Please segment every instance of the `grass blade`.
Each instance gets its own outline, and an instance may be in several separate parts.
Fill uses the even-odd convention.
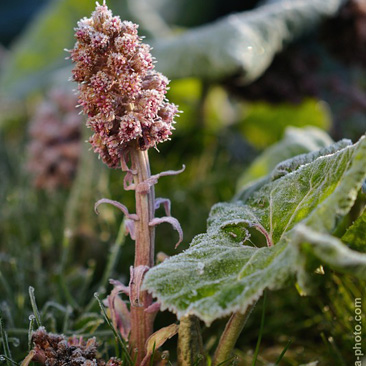
[[[282,359],[287,351],[292,342],[292,340],[289,340],[285,347],[278,358],[275,364],[275,365],[279,365],[279,363]]]
[[[154,366],[153,365],[154,360],[155,352],[156,343],[154,342],[152,354],[150,360],[150,366]]]
[[[197,357],[196,361],[194,362],[193,366],[199,366],[203,358],[203,356],[199,354]]]
[[[29,352],[32,348],[32,334],[34,329],[34,325],[35,317],[34,315],[30,315],[29,318],[28,339],[28,350]]]
[[[260,330],[257,342],[253,360],[252,366],[255,366],[256,364],[257,359],[259,351],[259,349],[261,341],[264,328],[265,310],[266,306],[267,292],[264,293],[263,306],[261,319]]]
[[[105,292],[108,281],[115,267],[118,260],[121,249],[125,242],[125,235],[126,231],[125,226],[125,221],[123,220],[120,226],[115,243],[111,248],[109,254],[107,264],[103,273],[102,278],[98,287],[98,292]],[[93,305],[95,300],[93,298],[86,307],[86,311],[90,311]]]
[[[7,364],[9,364],[9,363],[14,365],[19,366],[19,364],[13,360],[8,357],[4,355],[0,355],[0,362],[4,360],[6,360]]]
[[[3,346],[4,355],[1,355],[6,361],[7,366],[11,366],[12,360],[7,334],[3,326],[3,321],[1,317],[0,319],[0,335],[2,340]]]
[[[217,366],[222,366],[235,359],[236,357],[235,355],[226,360],[218,364]]]
[[[107,286],[108,282],[109,279],[115,267],[118,260],[121,247],[124,245],[125,241],[126,234],[125,225],[125,220],[123,220],[120,226],[115,243],[110,249],[108,261],[104,271],[100,285],[101,288],[105,288]]]
[[[32,308],[38,328],[39,327],[43,326],[42,325],[40,314],[36,303],[34,292],[34,289],[31,285],[29,288],[29,294]]]
[[[115,328],[108,317],[105,310],[104,306],[98,296],[98,293],[95,293],[94,296],[96,299],[102,312],[104,318],[108,325],[112,330],[114,334],[115,337],[125,353],[126,358],[129,365],[134,365],[133,361],[129,353],[126,345],[124,341],[119,333]]]

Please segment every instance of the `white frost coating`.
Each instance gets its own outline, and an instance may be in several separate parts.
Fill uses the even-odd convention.
[[[204,273],[204,269],[205,265],[203,262],[199,262],[197,265],[197,271],[199,275],[202,275]]]
[[[225,308],[206,299],[199,299],[190,305],[187,309],[183,310],[173,305],[169,304],[169,300],[162,299],[162,309],[168,309],[176,313],[178,318],[189,314],[196,315],[205,321],[206,325],[210,325],[214,319],[228,315],[233,311],[245,311],[246,307],[256,301],[261,295],[263,290],[258,292],[244,301],[239,293],[232,306]],[[189,264],[179,260],[180,255],[172,257],[176,259],[166,268],[167,273],[174,271],[178,271],[176,276],[180,276],[180,269],[182,274],[189,272]],[[281,283],[280,278],[285,277],[281,274],[279,275],[271,268],[276,264],[269,265],[267,280],[262,282],[263,288],[266,288],[266,282],[271,281],[274,283],[267,288],[277,288],[279,283]],[[225,279],[214,278],[213,280],[206,280],[209,284],[217,285],[221,284],[225,287],[229,287],[233,283],[237,282],[233,276],[228,274]],[[281,258],[279,262],[286,261],[278,266],[286,273],[286,263],[291,254],[282,253],[282,249],[278,246],[277,250]],[[226,258],[231,251],[225,250],[224,255],[220,256],[220,248],[219,246],[211,256],[212,261],[215,261],[215,257],[220,263],[223,258]],[[187,289],[181,288],[173,297],[178,298],[187,294]],[[200,280],[197,288],[188,288],[191,295],[195,289],[199,295],[199,289],[205,284]],[[254,253],[258,250],[248,246],[244,252]],[[169,281],[169,277],[162,276],[161,280],[165,282]],[[244,285],[248,280],[246,277],[241,281]],[[196,263],[194,266],[196,272],[198,263],[193,259]],[[152,293],[155,297],[156,293],[153,289]],[[208,269],[211,265],[206,263]],[[274,275],[270,274],[273,270]],[[241,251],[243,249],[235,248]],[[265,248],[267,251],[271,249]],[[203,313],[201,309],[205,309]],[[203,252],[206,249],[202,248]]]
[[[275,168],[271,174],[272,181],[273,180],[277,179],[284,175],[289,175],[294,173],[315,162],[320,159],[326,157],[330,157],[338,153],[342,153],[345,150],[353,146],[352,141],[347,139],[343,139],[334,144],[316,151],[311,152],[304,154],[298,155],[292,158],[286,160],[278,164]],[[290,171],[286,170],[290,168]]]
[[[236,311],[244,312],[246,308],[260,297],[265,289],[280,289],[296,279],[305,286],[307,277],[305,252],[300,249],[304,244],[311,245],[312,254],[325,264],[340,271],[352,273],[362,279],[366,279],[366,256],[349,250],[337,239],[326,233],[331,232],[337,219],[349,212],[366,175],[366,139],[361,139],[359,143],[312,162],[297,170],[297,174],[288,175],[261,187],[250,196],[245,206],[239,202],[215,205],[210,214],[208,232],[197,236],[193,241],[189,249],[182,254],[172,257],[148,272],[145,279],[144,288],[149,290],[162,304],[162,309],[172,310],[180,317],[190,314],[198,316],[208,325],[217,318],[226,316]],[[229,232],[238,228],[246,220],[252,221],[253,214],[263,226],[272,227],[273,235],[282,238],[272,247],[255,248],[241,245]],[[304,223],[311,232],[304,233]],[[198,275],[203,263],[203,275]]]

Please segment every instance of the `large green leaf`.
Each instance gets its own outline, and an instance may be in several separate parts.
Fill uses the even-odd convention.
[[[275,54],[283,49],[284,45],[313,29],[323,19],[335,14],[344,1],[340,0],[306,0],[283,0],[269,3],[251,11],[231,15],[211,24],[189,30],[178,36],[160,40],[154,43],[154,54],[158,60],[157,69],[171,78],[196,77],[215,80],[240,73],[243,74],[243,81],[250,82],[260,76],[271,63]]]
[[[275,3],[266,5],[252,11],[232,15],[212,24],[187,31],[181,35],[155,40],[153,52],[158,61],[157,69],[171,78],[196,77],[216,80],[242,72],[246,81],[253,80],[262,74],[271,62],[275,54],[281,50],[288,43],[314,28],[322,19],[334,15],[344,0],[307,0],[294,0],[290,2],[282,0]],[[74,43],[73,35],[77,20],[85,16],[89,16],[94,7],[94,1],[84,0],[55,0],[49,4],[25,31],[13,47],[10,55],[2,70],[1,91],[12,96],[23,96],[34,89],[47,83],[54,70],[69,64],[64,61],[66,54],[63,49],[72,47]],[[124,19],[132,17],[125,0],[109,0],[108,4],[114,12]],[[136,17],[145,22],[147,18],[145,14],[136,14]],[[150,8],[149,18],[156,23],[156,19]]]
[[[189,314],[195,314],[209,324],[215,319],[236,311],[245,311],[248,305],[260,297],[265,289],[278,289],[293,281],[297,275],[300,285],[306,290],[308,286],[307,269],[314,268],[308,264],[319,261],[341,271],[349,272],[366,279],[366,255],[351,251],[338,240],[329,235],[336,227],[339,219],[348,213],[366,176],[366,138],[362,138],[358,143],[352,145],[347,141],[342,141],[322,150],[298,156],[279,164],[271,174],[253,189],[244,193],[239,201],[214,205],[209,218],[207,233],[196,236],[188,250],[167,260],[147,273],[144,285],[161,303],[163,309],[167,308],[177,313],[178,317]]]

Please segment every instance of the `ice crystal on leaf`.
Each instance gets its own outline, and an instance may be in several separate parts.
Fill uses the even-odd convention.
[[[97,3],[97,7],[90,18],[84,18],[79,21],[74,33],[77,41],[74,47],[70,52],[72,61],[76,64],[73,70],[73,80],[79,83],[79,103],[84,113],[88,115],[88,126],[95,132],[90,141],[94,150],[108,166],[115,168],[120,167],[120,162],[124,149],[135,140],[139,149],[145,150],[169,139],[178,110],[174,104],[169,103],[165,97],[169,80],[164,76],[154,70],[154,65],[149,46],[143,43],[138,35],[138,25],[128,21],[122,21],[118,16],[114,16],[105,4],[101,5]]]

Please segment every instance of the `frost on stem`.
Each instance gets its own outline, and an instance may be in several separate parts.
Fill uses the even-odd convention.
[[[173,129],[174,119],[178,112],[177,106],[169,102],[165,97],[169,80],[164,76],[154,70],[154,61],[147,44],[142,43],[137,31],[138,25],[128,21],[121,21],[120,17],[114,16],[105,4],[98,4],[91,17],[81,19],[75,29],[76,44],[70,52],[70,57],[75,64],[73,71],[73,80],[79,83],[79,103],[88,117],[87,125],[95,132],[89,140],[95,150],[109,167],[116,168],[120,167],[120,162],[126,148],[131,141],[136,140],[140,149],[145,150],[169,139]]]

